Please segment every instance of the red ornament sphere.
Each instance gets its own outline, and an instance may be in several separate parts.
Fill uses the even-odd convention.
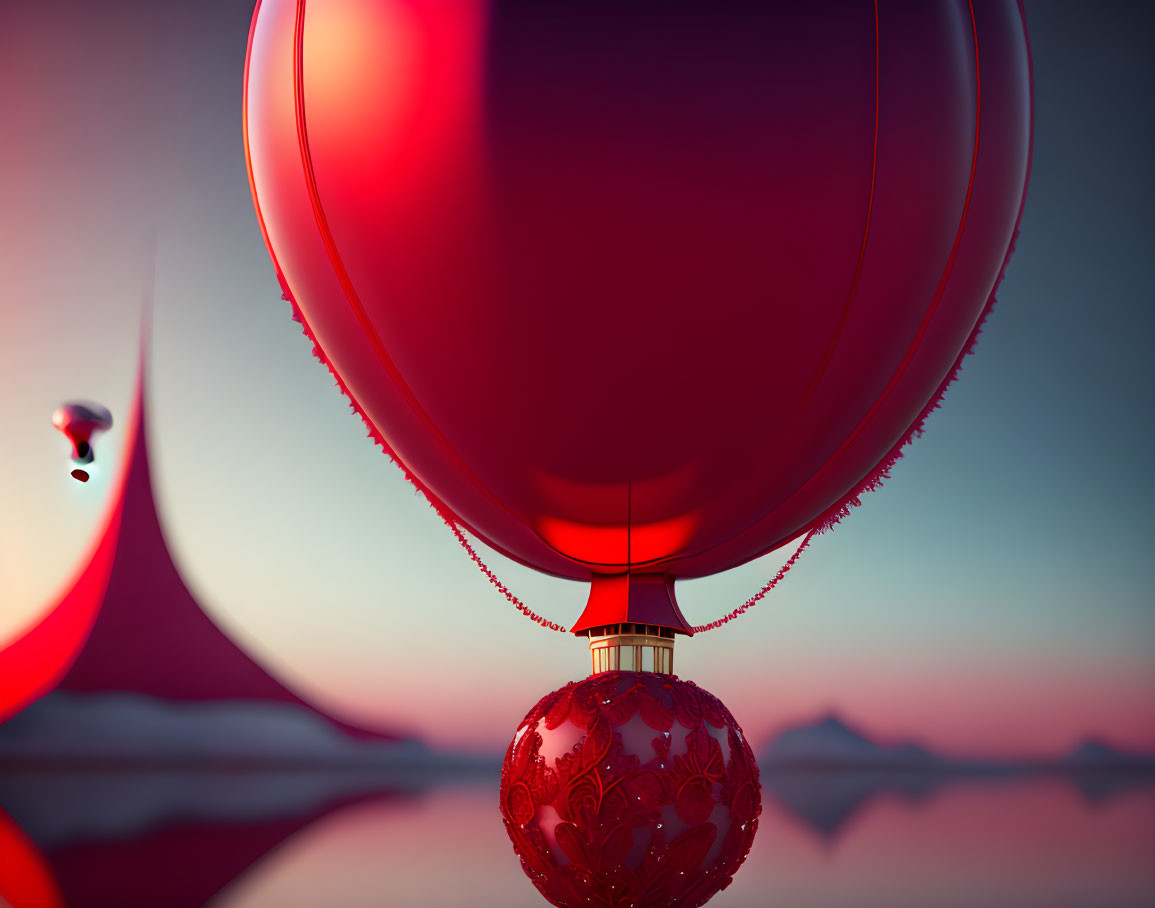
[[[758,768],[750,748],[729,711],[715,696],[675,676],[635,672],[606,672],[569,685],[544,697],[523,720],[508,750],[502,772],[500,803],[504,823],[527,875],[546,899],[563,908],[597,905],[649,908],[668,905],[701,906],[729,883],[751,849],[761,808]]]

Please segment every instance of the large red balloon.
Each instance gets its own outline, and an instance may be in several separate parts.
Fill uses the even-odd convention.
[[[495,548],[542,571],[579,579],[619,576],[576,629],[614,619],[680,626],[667,592],[671,578],[706,575],[743,563],[827,521],[893,456],[941,390],[988,307],[1012,243],[1025,191],[1030,146],[1030,71],[1022,11],[1014,0],[788,3],[442,2],[438,0],[262,0],[254,16],[246,76],[245,128],[254,199],[281,281],[325,358],[363,414],[435,503]],[[631,596],[650,610],[621,611]]]

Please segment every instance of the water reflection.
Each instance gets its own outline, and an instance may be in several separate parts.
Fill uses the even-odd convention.
[[[822,808],[809,814],[799,811],[800,793],[781,780],[771,780],[778,792],[791,791],[792,801],[770,796],[755,850],[728,895],[733,906],[769,904],[821,908],[927,908],[1150,908],[1155,902],[1155,788],[1149,775],[1129,774],[1111,780],[1108,772],[1079,775],[1043,774],[961,778],[942,776],[873,778],[879,784],[868,797],[843,799],[840,824],[830,825],[832,798],[811,800]],[[818,773],[809,780],[796,779],[799,787],[808,785],[810,798],[822,776],[831,776],[830,789],[846,792],[866,783],[852,774]],[[1098,782],[1106,796],[1090,798],[1084,786]]]
[[[19,908],[50,905],[168,908],[209,904],[219,908],[294,908],[298,906],[544,906],[523,875],[500,822],[494,774],[408,776],[321,772],[257,773],[137,772],[2,772],[0,780],[0,837],[0,895]],[[778,905],[794,908],[1082,908],[1148,908],[1155,903],[1155,781],[1150,774],[1085,773],[962,778],[932,774],[827,772],[768,773],[764,781],[764,813],[753,851],[731,887],[710,903],[719,908]]]

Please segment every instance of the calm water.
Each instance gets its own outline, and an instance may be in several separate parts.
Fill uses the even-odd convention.
[[[166,908],[209,903],[218,908],[339,908],[343,906],[545,906],[520,870],[496,812],[496,777],[484,774],[452,779],[388,779],[327,774],[125,773],[9,773],[0,774],[0,893],[19,908],[50,905]],[[730,888],[709,904],[718,908],[773,906],[792,908],[1148,908],[1155,905],[1155,780],[1149,776],[1055,775],[970,780],[846,773],[801,773],[764,778],[764,810],[754,850]]]

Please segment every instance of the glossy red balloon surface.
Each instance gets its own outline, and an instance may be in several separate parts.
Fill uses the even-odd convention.
[[[432,499],[495,548],[541,570],[578,579],[630,570],[662,577],[700,576],[741,564],[828,520],[903,443],[952,370],[991,300],[1015,233],[1028,171],[1031,95],[1026,37],[1020,6],[1011,0],[797,3],[442,2],[434,0],[261,0],[253,21],[246,80],[245,127],[254,198],[276,268],[317,346],[363,414]]]
[[[520,724],[503,764],[500,801],[504,823],[528,877],[548,900],[557,906],[700,906],[729,883],[751,849],[761,808],[757,763],[735,720],[719,700],[691,683],[669,676],[630,672],[608,672],[569,685],[544,697]]]

